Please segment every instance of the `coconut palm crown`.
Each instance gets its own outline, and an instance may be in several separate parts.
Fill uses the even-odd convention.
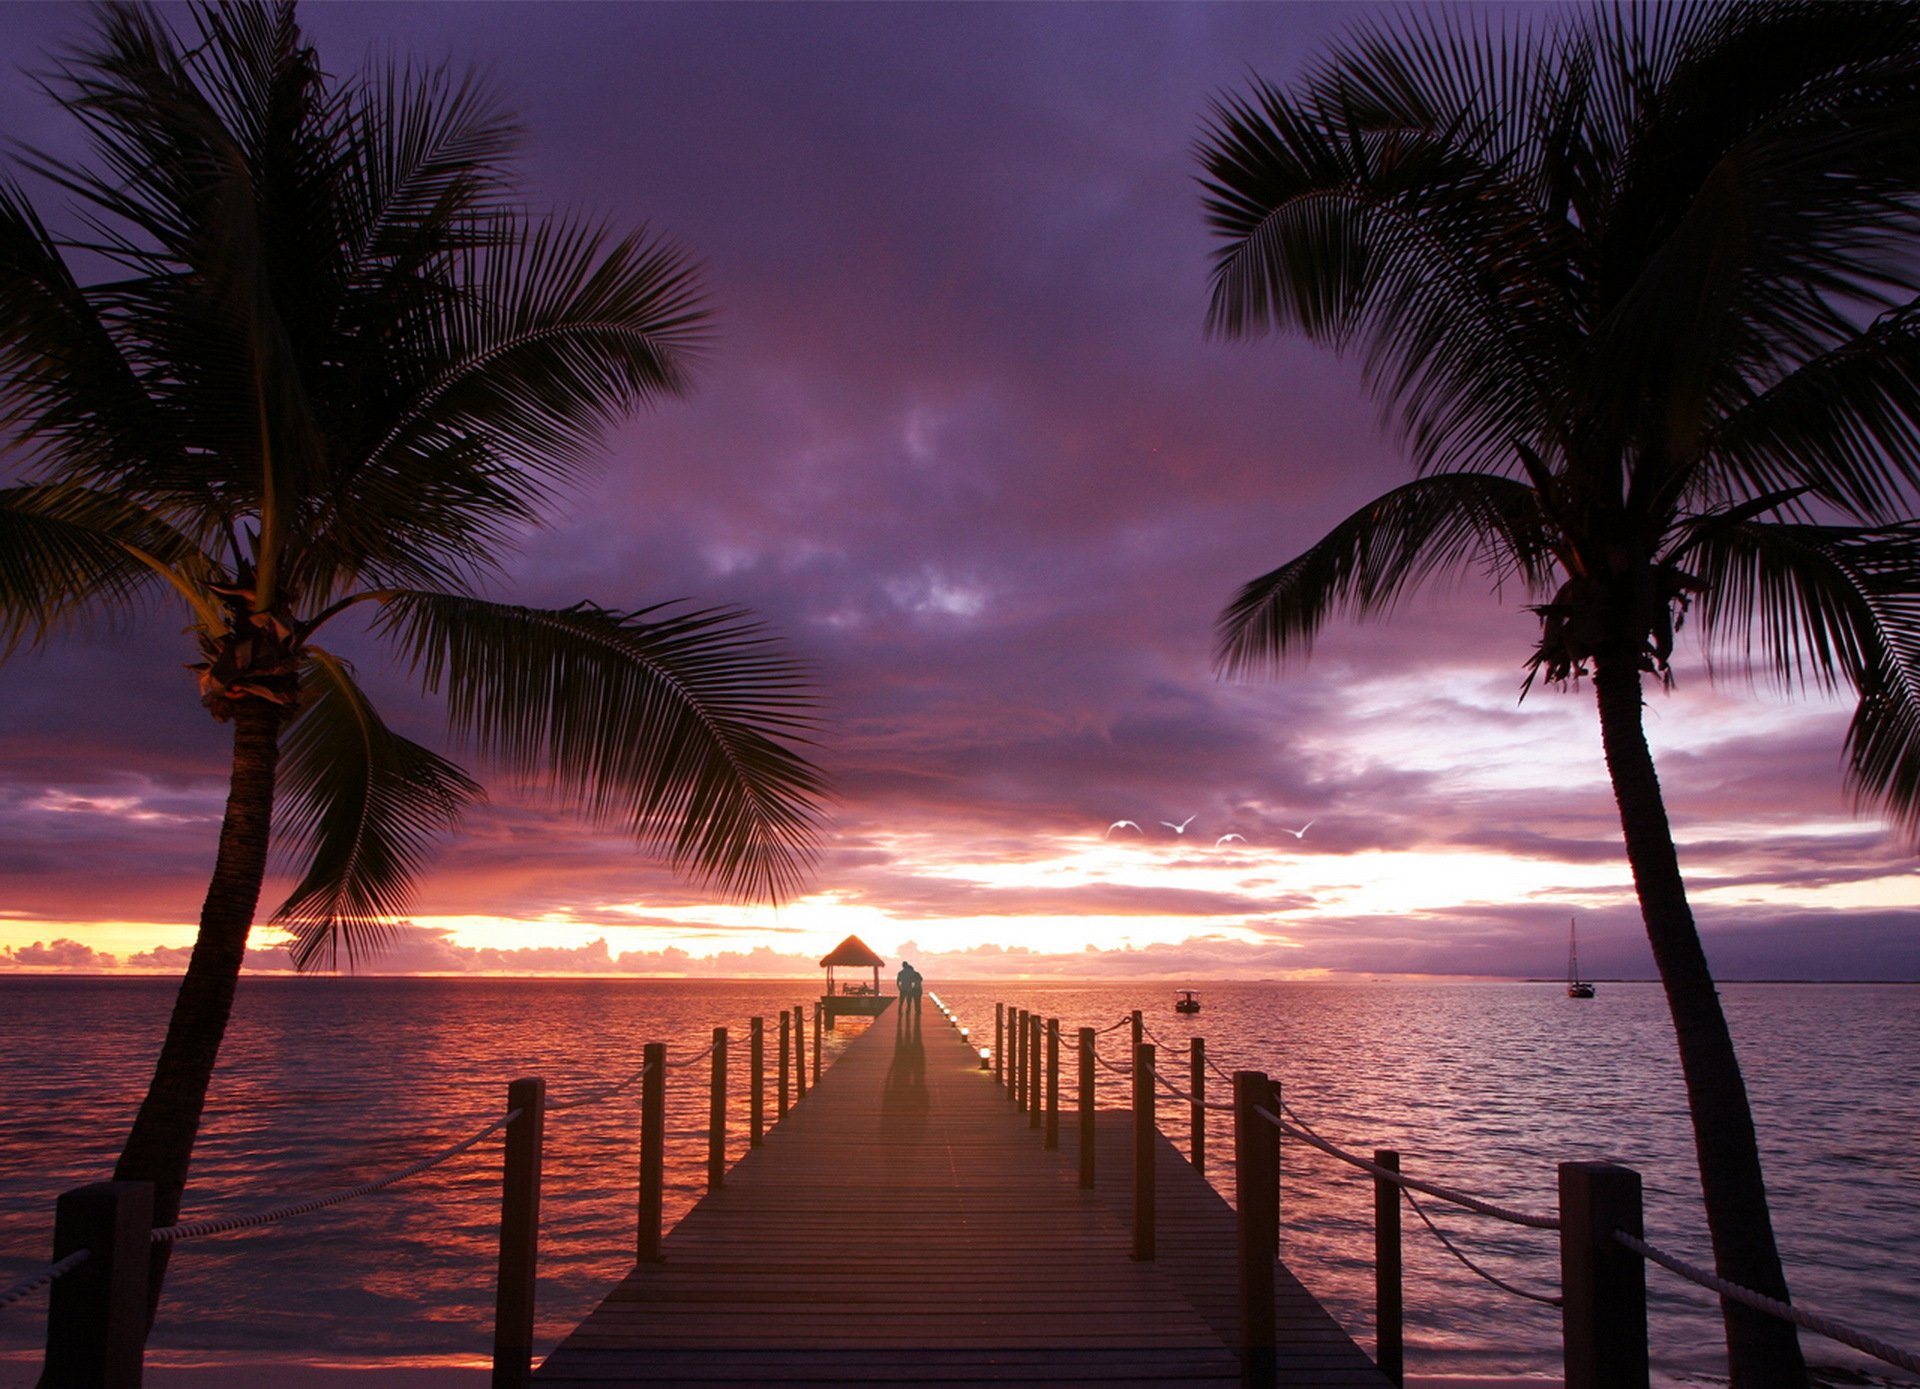
[[[145,5],[100,8],[93,36],[42,84],[89,137],[90,165],[28,155],[24,165],[72,204],[71,231],[50,230],[14,179],[0,180],[0,427],[15,484],[0,492],[0,640],[8,653],[43,641],[84,612],[141,605],[187,614],[199,702],[234,734],[230,793],[198,936],[161,1057],[116,1175],[157,1182],[157,1223],[176,1218],[195,1132],[266,871],[272,816],[296,885],[275,913],[303,967],[365,954],[405,912],[428,846],[480,793],[467,772],[383,723],[331,634],[356,629],[383,638],[447,705],[456,735],[508,772],[550,785],[595,821],[617,823],[726,895],[779,898],[805,880],[824,781],[800,749],[815,721],[809,679],[745,613],[732,608],[529,608],[473,596],[506,545],[589,467],[606,424],[686,390],[708,315],[693,265],[663,240],[525,210],[510,175],[518,129],[475,82],[399,65],[330,79],[286,3],[196,7],[188,43]]]
[[[1284,329],[1362,356],[1369,384],[1404,437],[1417,477],[1358,510],[1303,553],[1244,586],[1218,621],[1218,665],[1230,673],[1270,670],[1303,653],[1334,614],[1379,615],[1432,575],[1468,566],[1531,595],[1542,623],[1527,683],[1591,680],[1635,886],[1678,1034],[1715,1257],[1722,1276],[1785,1299],[1750,1112],[1737,1060],[1688,904],[1667,814],[1642,728],[1643,681],[1670,682],[1676,631],[1690,617],[1715,659],[1796,687],[1854,690],[1859,702],[1846,739],[1847,774],[1861,802],[1920,828],[1920,534],[1910,520],[1919,467],[1920,11],[1911,6],[1768,2],[1565,10],[1530,32],[1430,13],[1359,31],[1287,92],[1261,82],[1218,101],[1200,143],[1207,216],[1217,238],[1209,326],[1234,338]],[[1727,1336],[1736,1386],[1805,1384],[1792,1327],[1726,1302]]]

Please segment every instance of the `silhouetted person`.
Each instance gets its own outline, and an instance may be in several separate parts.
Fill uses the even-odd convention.
[[[920,1016],[923,977],[907,962],[903,960],[897,979],[900,1025],[917,1028]]]

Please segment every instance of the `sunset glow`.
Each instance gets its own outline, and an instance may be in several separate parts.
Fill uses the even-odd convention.
[[[388,954],[355,964],[369,971],[806,974],[847,933],[945,974],[1556,974],[1571,914],[1596,975],[1651,975],[1602,762],[1591,690],[1519,692],[1535,618],[1470,575],[1407,601],[1389,622],[1329,626],[1311,660],[1254,683],[1215,678],[1210,625],[1236,585],[1285,558],[1408,471],[1351,364],[1296,341],[1223,343],[1202,332],[1208,246],[1186,155],[1206,100],[1253,68],[1282,80],[1352,17],[1347,6],[915,7],[877,25],[864,7],[312,6],[303,15],[323,50],[348,58],[371,45],[490,70],[523,110],[534,194],[665,231],[706,263],[722,331],[689,399],[635,419],[606,438],[603,472],[526,537],[498,588],[530,603],[697,601],[749,606],[816,672],[826,720],[817,753],[836,794],[811,885],[782,907],[721,903],[606,827],[585,826],[446,743],[440,713],[369,645],[348,652],[397,727],[463,761],[491,793],[434,857]],[[174,609],[77,630],[0,668],[0,970],[178,970],[204,890],[223,801],[225,736],[197,705]],[[1754,689],[1723,659],[1718,684],[1684,631],[1675,691],[1649,694],[1648,725],[1708,948],[1723,976],[1920,977],[1920,884],[1905,836],[1852,810],[1840,783],[1845,704]],[[2,17],[13,54],[54,52],[82,21],[68,6],[11,6]],[[64,148],[41,93],[18,74],[0,85],[6,129]],[[259,925],[249,967],[285,969],[280,933]],[[1078,54],[1072,66],[1006,64],[1006,52]],[[290,885],[270,881],[261,922]]]

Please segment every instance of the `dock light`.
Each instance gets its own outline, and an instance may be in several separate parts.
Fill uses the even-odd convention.
[[[992,1056],[992,1048],[988,1047],[983,1047],[979,1049],[980,1061],[980,1068],[983,1072],[989,1070]]]
[[[959,1030],[964,1041],[970,1038],[970,1028],[963,1027]]]

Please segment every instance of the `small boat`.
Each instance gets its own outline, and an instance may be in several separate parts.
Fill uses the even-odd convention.
[[[1187,990],[1181,991],[1174,1005],[1175,1012],[1183,1014],[1195,1014],[1199,1012],[1201,1007],[1196,991]]]
[[[1574,920],[1570,917],[1569,928],[1569,954],[1567,996],[1574,999],[1592,999],[1595,995],[1595,983],[1580,980],[1577,956],[1577,940]]]

